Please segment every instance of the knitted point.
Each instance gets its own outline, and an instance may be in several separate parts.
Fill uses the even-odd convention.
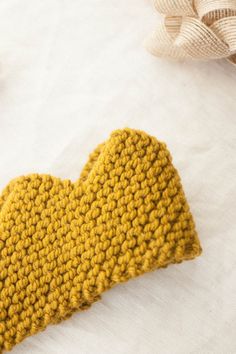
[[[189,208],[184,195],[178,174],[171,162],[171,157],[165,144],[142,132],[129,129],[114,131],[108,141],[100,145],[91,155],[78,180],[74,183],[47,175],[34,174],[17,178],[9,183],[0,197],[0,351],[9,350],[26,337],[44,329],[49,323],[56,323],[70,316],[74,311],[86,309],[106,290],[117,284],[149,271],[196,257],[202,252]]]

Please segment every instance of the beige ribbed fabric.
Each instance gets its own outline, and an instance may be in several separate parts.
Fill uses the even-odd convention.
[[[232,63],[236,65],[236,0],[154,0],[155,7],[161,13],[165,15],[164,23],[150,36],[146,42],[147,49],[153,54],[157,56],[168,57],[176,59],[183,59],[187,58],[207,60],[212,59],[226,58]]]

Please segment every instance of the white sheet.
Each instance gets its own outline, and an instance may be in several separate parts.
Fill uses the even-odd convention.
[[[205,63],[172,63],[154,58],[142,46],[143,40],[160,20],[149,0],[70,0],[0,0],[0,58],[1,66],[0,89],[0,185],[1,189],[12,177],[31,172],[44,172],[75,180],[92,149],[107,137],[112,130],[126,126],[144,130],[167,143],[183,181],[185,191],[192,209],[203,248],[203,255],[196,260],[153,272],[115,288],[103,295],[103,299],[88,311],[76,314],[69,320],[59,325],[49,327],[45,332],[26,340],[11,352],[15,354],[92,354],[127,354],[236,354],[236,225],[235,221],[236,203],[236,112],[235,89],[236,69],[225,61]]]

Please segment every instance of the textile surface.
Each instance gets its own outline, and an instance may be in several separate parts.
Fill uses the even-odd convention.
[[[0,311],[0,353],[13,347],[25,338],[46,328],[48,324],[55,324],[71,316],[75,311],[87,309],[100,298],[102,293],[116,285],[143,274],[171,264],[193,259],[201,254],[201,248],[190,211],[183,191],[178,173],[172,164],[170,154],[165,145],[144,132],[130,129],[115,130],[108,140],[96,148],[90,156],[78,180],[74,183],[48,175],[33,174],[16,178],[7,185],[0,198]]]
[[[102,300],[93,305],[88,311],[75,314],[69,319],[27,339],[12,350],[13,354],[31,353],[36,354],[101,354],[120,353],[159,354],[234,354],[236,350],[235,332],[236,324],[236,247],[235,202],[236,180],[235,139],[236,133],[235,68],[225,61],[174,63],[152,57],[141,44],[161,19],[149,0],[115,0],[70,1],[44,0],[40,1],[18,0],[1,0],[0,5],[0,169],[1,173],[0,184],[2,190],[11,178],[21,175],[38,172],[76,180],[86,161],[88,154],[115,129],[127,127],[144,130],[166,143],[173,157],[173,163],[179,172],[190,207],[193,214],[203,251],[202,255],[195,260],[176,265],[147,274],[115,287],[104,294]]]
[[[228,58],[228,61],[235,65],[236,61],[236,0],[173,0],[169,1],[163,0],[153,0],[158,11],[166,15],[163,24],[158,27],[147,40],[146,47],[153,55],[168,57],[178,59],[182,59],[186,58],[207,60],[221,58]]]

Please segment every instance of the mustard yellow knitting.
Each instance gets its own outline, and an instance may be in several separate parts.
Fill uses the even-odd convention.
[[[165,144],[142,132],[129,129],[114,131],[108,141],[98,146],[89,159],[79,179],[74,183],[47,175],[34,174],[17,178],[9,183],[0,197],[0,351],[9,350],[26,337],[44,329],[50,323],[56,323],[70,316],[74,311],[85,309],[100,297],[101,293],[115,285],[141,274],[170,264],[193,258],[201,253],[201,249],[192,218],[183,192],[178,174],[171,162],[171,158]]]

